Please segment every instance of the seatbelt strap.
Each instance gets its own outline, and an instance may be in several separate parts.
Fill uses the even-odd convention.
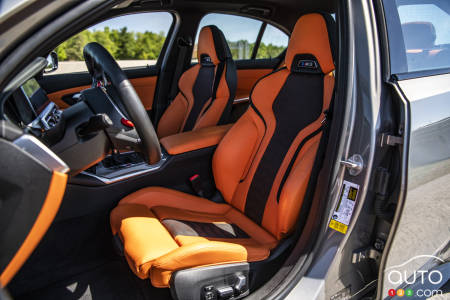
[[[185,37],[179,37],[177,41],[177,45],[179,49],[176,67],[175,69],[171,87],[168,98],[169,102],[173,101],[173,100],[176,96],[178,92],[178,82],[181,75],[184,70],[185,63],[185,59],[187,52],[187,51],[192,45],[192,39],[189,37],[183,38]]]

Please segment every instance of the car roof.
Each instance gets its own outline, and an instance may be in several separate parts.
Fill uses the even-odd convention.
[[[161,8],[169,8],[177,11],[186,10],[190,10],[202,13],[219,12],[246,15],[266,20],[274,23],[290,31],[299,17],[303,14],[311,12],[319,12],[334,13],[336,9],[336,1],[332,0],[262,0],[260,1],[248,0],[160,0],[136,0],[128,2],[129,7],[136,6],[143,7],[148,6],[154,8],[156,4]]]

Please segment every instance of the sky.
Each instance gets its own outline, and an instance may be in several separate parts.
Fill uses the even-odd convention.
[[[163,31],[166,35],[169,30],[172,23],[173,18],[171,14],[166,12],[152,12],[148,13],[132,14],[114,18],[106,21],[102,22],[90,27],[91,30],[102,30],[106,25],[112,29],[119,29],[123,27],[127,27],[129,31],[141,32],[150,31],[157,33]]]
[[[126,26],[130,31],[141,32],[150,31],[158,33],[162,31],[167,34],[172,23],[172,15],[166,12],[153,12],[146,13],[127,15],[111,19],[95,25],[90,28],[92,30],[103,30],[104,26],[108,26],[112,29],[119,29]],[[253,42],[256,40],[258,32],[262,22],[258,20],[231,15],[215,14],[207,14],[202,20],[200,24],[200,28],[206,25],[215,25],[224,32],[226,39],[231,41],[246,40]],[[266,29],[266,33],[263,37],[263,42],[267,44],[271,43],[275,45],[287,45],[288,37],[270,24]],[[198,33],[196,39],[198,38]]]
[[[0,16],[7,13],[8,12],[17,6],[18,6],[24,2],[28,1],[26,0],[0,0]]]

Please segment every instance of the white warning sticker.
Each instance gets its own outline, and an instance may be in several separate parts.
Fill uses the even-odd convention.
[[[329,227],[340,232],[345,234],[347,231],[355,205],[359,189],[359,185],[348,181],[344,181],[337,205],[330,222]]]

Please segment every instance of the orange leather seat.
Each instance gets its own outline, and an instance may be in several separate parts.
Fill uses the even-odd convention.
[[[162,116],[158,124],[157,133],[160,138],[185,131],[189,131],[211,126],[225,124],[228,120],[235,94],[237,78],[236,68],[228,45],[222,32],[214,25],[202,27],[199,35],[197,56],[199,63],[193,66],[183,73],[178,82],[179,92]]]
[[[160,187],[151,187],[140,190],[124,198],[111,213],[111,225],[113,234],[118,235],[124,246],[124,254],[132,270],[141,278],[149,278],[155,287],[168,287],[173,272],[194,267],[265,260],[281,240],[292,233],[300,213],[321,138],[323,121],[332,96],[334,85],[334,65],[329,40],[326,22],[321,14],[309,14],[301,17],[294,28],[286,55],[286,66],[259,80],[252,91],[250,108],[233,126],[222,139],[215,152],[212,163],[215,182],[226,203],[216,203],[207,199]]]

